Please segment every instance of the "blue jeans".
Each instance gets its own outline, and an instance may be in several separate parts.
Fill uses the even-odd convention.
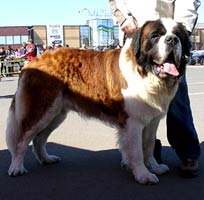
[[[188,94],[188,90],[185,76],[184,74],[180,82],[178,90],[175,97],[171,103],[167,115],[167,137],[170,144],[175,150],[178,156],[181,160],[184,160],[188,158],[194,159],[198,159],[198,158],[200,154],[200,147],[198,138],[197,133],[194,126],[192,114],[190,106],[190,102]]]

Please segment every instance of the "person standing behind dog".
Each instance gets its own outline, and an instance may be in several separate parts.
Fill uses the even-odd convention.
[[[198,17],[197,10],[200,5],[200,0],[150,0],[152,1],[145,0],[141,1],[127,0],[109,0],[110,8],[120,27],[119,37],[120,45],[123,46],[124,42],[124,35],[127,34],[130,36],[136,32],[138,28],[142,26],[146,21],[151,20],[155,20],[161,18],[171,18],[178,22],[182,23],[186,28],[190,35],[194,28]],[[193,178],[199,174],[199,170],[198,159],[200,155],[200,147],[198,138],[197,133],[194,126],[187,86],[185,75],[181,79],[177,93],[175,97],[170,105],[169,110],[167,114],[167,134],[168,140],[170,144],[175,150],[177,154],[181,161],[181,164],[179,169],[180,175],[186,178]],[[161,151],[161,144],[157,139],[155,145],[155,150]],[[161,152],[154,152],[154,155],[161,155]],[[157,160],[161,160],[161,158],[156,158]]]

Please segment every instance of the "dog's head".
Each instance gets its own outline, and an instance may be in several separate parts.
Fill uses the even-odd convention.
[[[148,72],[152,72],[156,75],[163,78],[168,77],[178,77],[182,75],[185,70],[185,66],[187,62],[187,57],[189,56],[191,44],[189,39],[189,35],[187,31],[183,25],[175,22],[171,19],[163,19],[155,21],[149,21],[144,24],[137,32],[134,38],[133,43],[134,48],[135,52],[136,61],[140,67],[139,71],[144,77]]]

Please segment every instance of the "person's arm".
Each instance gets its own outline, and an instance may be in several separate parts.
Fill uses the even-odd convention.
[[[135,33],[138,27],[137,21],[132,15],[128,9],[124,0],[109,0],[109,2],[112,13],[116,19],[121,28],[121,30],[125,32],[126,33],[131,33],[129,34]]]
[[[190,33],[192,32],[194,28],[197,21],[198,15],[197,10],[201,3],[200,0],[184,0],[186,1],[180,0],[176,0],[175,2],[174,15],[174,19],[175,21],[183,23],[183,24]]]
[[[119,25],[121,25],[128,17],[128,15],[132,15],[131,14],[127,8],[127,7],[124,0],[109,0],[110,10],[111,8],[112,13],[116,19]]]

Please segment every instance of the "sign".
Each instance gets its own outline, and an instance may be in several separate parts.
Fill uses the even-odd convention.
[[[63,32],[63,26],[58,24],[54,25],[47,25],[47,44],[48,46],[52,44],[54,42],[56,44],[62,45],[63,47],[64,43],[64,40],[63,42],[64,37]]]
[[[107,32],[114,32],[114,28],[112,27],[111,27],[104,25],[99,25],[97,26],[98,30],[101,30]]]

